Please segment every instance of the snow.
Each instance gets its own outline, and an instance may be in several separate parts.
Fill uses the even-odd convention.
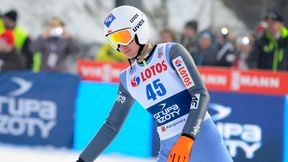
[[[75,152],[67,149],[58,149],[46,147],[45,148],[37,147],[18,147],[12,146],[0,145],[0,161],[3,162],[75,162],[77,159],[80,153],[79,152]],[[108,155],[103,155],[99,157],[96,161],[107,162],[116,162],[114,161],[121,162],[154,162],[157,160],[152,158],[150,159],[139,158],[120,155],[118,154],[110,154]]]

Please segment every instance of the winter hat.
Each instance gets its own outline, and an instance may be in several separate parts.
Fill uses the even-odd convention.
[[[267,23],[263,21],[262,21],[258,24],[257,24],[256,28],[255,28],[257,33],[260,32],[264,31],[267,27]]]
[[[185,25],[185,27],[191,28],[195,31],[197,32],[198,28],[198,22],[194,20],[190,20],[192,21],[188,21]]]
[[[5,30],[0,36],[0,40],[2,40],[6,42],[6,44],[9,44],[7,45],[13,46],[14,44],[14,38],[12,30]]]
[[[271,19],[275,21],[282,22],[283,22],[283,18],[282,17],[279,13],[275,12],[268,12],[265,18],[265,20]]]
[[[17,21],[17,12],[15,10],[11,10],[9,11],[2,16],[5,17],[6,17],[15,22]]]
[[[207,31],[205,31],[201,33],[200,36],[202,38],[210,39],[211,40],[212,38],[211,34]]]

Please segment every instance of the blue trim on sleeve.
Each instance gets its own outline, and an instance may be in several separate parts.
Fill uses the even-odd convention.
[[[122,72],[120,76],[120,80],[125,89],[128,91],[126,78],[127,73],[126,75],[127,71],[128,70],[126,70]],[[130,69],[131,68],[127,69],[130,70]]]
[[[169,63],[171,62],[170,57],[170,53],[171,47],[172,47],[178,43],[170,42],[169,42],[165,44],[165,54],[166,58]]]
[[[171,58],[170,52],[172,47],[178,44],[173,42],[169,42],[167,43],[161,47],[164,47],[165,49],[165,57],[168,64],[168,66],[170,66],[173,70],[174,68],[172,64],[172,60],[170,60]]]
[[[172,45],[170,43],[166,43],[168,44],[165,44],[165,55],[168,62],[170,62],[170,50]]]

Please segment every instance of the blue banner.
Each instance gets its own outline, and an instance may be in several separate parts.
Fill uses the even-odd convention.
[[[80,78],[72,75],[56,73],[37,73],[37,74],[30,72],[11,72],[9,73],[0,73],[0,142],[6,143],[32,145],[50,145],[58,147],[72,147],[74,122],[74,103]]]
[[[283,158],[284,126],[284,107],[285,97],[283,96],[255,95],[257,94],[242,94],[218,92],[210,92],[211,100],[209,107],[209,111],[219,130],[223,137],[229,151],[235,161],[236,162],[282,162]]]

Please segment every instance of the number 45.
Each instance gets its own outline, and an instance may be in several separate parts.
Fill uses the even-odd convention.
[[[160,83],[160,79],[157,79],[153,81],[152,84],[148,84],[146,87],[146,92],[147,98],[148,100],[152,99],[155,100],[157,99],[157,95],[160,96],[162,96],[166,94],[166,90],[162,83]]]

